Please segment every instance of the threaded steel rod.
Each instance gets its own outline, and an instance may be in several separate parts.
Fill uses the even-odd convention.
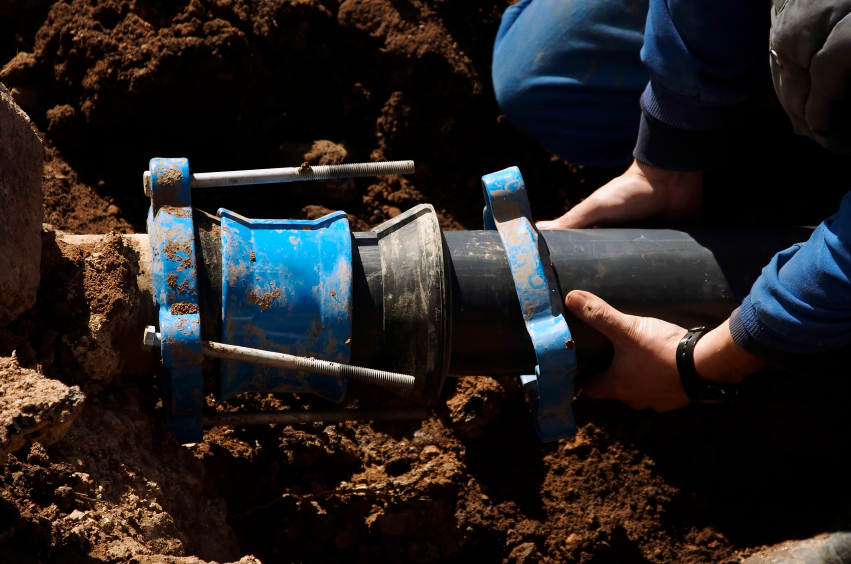
[[[267,366],[320,374],[405,390],[412,390],[416,380],[413,376],[320,360],[208,341],[202,343],[202,352],[204,356],[240,361]]]
[[[308,180],[322,180],[377,176],[411,174],[415,172],[414,160],[401,161],[373,162],[349,164],[291,167],[191,174],[189,185],[193,188],[201,188],[290,182]],[[151,179],[150,170],[143,173],[143,185],[146,196],[151,197]]]
[[[349,421],[381,421],[420,420],[428,418],[428,410],[424,408],[389,408],[385,409],[350,409],[327,411],[289,411],[218,413],[214,415],[203,417],[203,427],[281,424],[285,425],[302,424],[317,422],[330,423]]]
[[[203,356],[239,361],[280,368],[320,374],[404,390],[411,390],[415,383],[415,376],[341,364],[334,362],[309,358],[214,342],[202,342],[202,352]],[[161,336],[154,326],[147,326],[143,334],[143,350],[161,346]]]
[[[414,161],[404,161],[374,162],[351,164],[293,167],[205,173],[195,173],[190,180],[191,188],[200,188],[222,186],[234,186],[312,180],[321,180],[390,175],[410,174],[414,172]]]

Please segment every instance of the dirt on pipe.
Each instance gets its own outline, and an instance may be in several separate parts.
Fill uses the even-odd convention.
[[[517,164],[524,174],[536,219],[558,216],[619,171],[586,169],[551,155],[517,133],[499,112],[490,85],[490,52],[505,0],[197,0],[174,2],[143,0],[0,1],[0,80],[33,120],[45,143],[43,188],[47,228],[42,234],[41,284],[36,305],[0,331],[0,356],[15,357],[15,368],[86,396],[81,410],[59,441],[25,444],[7,457],[0,484],[0,562],[96,562],[197,564],[201,562],[575,562],[590,563],[737,562],[761,546],[848,526],[851,489],[841,454],[851,438],[847,406],[851,383],[845,372],[804,379],[769,371],[747,378],[740,403],[722,406],[695,405],[663,415],[579,396],[575,405],[580,431],[575,439],[540,445],[523,392],[514,378],[450,378],[431,418],[422,422],[315,424],[208,429],[203,442],[181,447],[162,425],[157,379],[121,356],[115,340],[147,295],[137,284],[138,251],[115,236],[85,245],[66,245],[53,229],[75,233],[144,232],[147,207],[141,179],[150,157],[186,156],[194,172],[400,159],[416,160],[416,175],[239,188],[238,197],[225,187],[194,192],[195,205],[211,213],[224,206],[251,218],[316,217],[343,208],[355,230],[366,230],[424,201],[436,205],[443,229],[481,228],[481,175]],[[736,227],[814,224],[833,213],[846,186],[832,179],[847,172],[848,160],[795,136],[768,86],[728,140],[726,164],[708,173],[702,225]],[[333,409],[341,406],[301,395],[246,394],[211,410]],[[405,405],[393,394],[353,383],[345,405],[366,408]]]

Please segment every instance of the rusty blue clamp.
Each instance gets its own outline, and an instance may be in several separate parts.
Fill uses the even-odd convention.
[[[335,212],[315,220],[268,220],[248,218],[220,208],[212,245],[221,247],[206,258],[216,258],[202,264],[200,280],[196,261],[204,241],[198,240],[194,212],[201,228],[210,216],[192,209],[191,189],[197,178],[191,176],[187,159],[154,158],[144,176],[146,191],[152,199],[147,225],[152,252],[152,276],[153,298],[158,314],[162,362],[159,379],[167,422],[171,431],[182,443],[203,441],[203,418],[205,370],[213,393],[220,402],[247,391],[313,393],[331,401],[342,401],[346,388],[346,379],[231,360],[222,360],[220,370],[204,360],[203,322],[209,339],[226,344],[349,364],[352,329],[352,238],[346,213]],[[221,269],[221,288],[209,284],[211,269]],[[199,288],[215,295],[202,312]]]
[[[167,422],[174,435],[183,442],[196,442],[203,439],[202,416],[203,395],[201,329],[189,169],[188,160],[183,158],[154,158],[150,162],[151,207],[148,214],[147,225],[152,251],[152,284],[154,304],[159,314],[162,363],[159,380]]]
[[[352,321],[352,244],[348,216],[340,210],[314,220],[272,219],[250,219],[225,209],[218,209],[221,225],[222,271],[222,343],[349,364],[351,351]],[[222,401],[247,391],[312,393],[331,401],[340,402],[344,398],[347,380],[327,376],[227,360],[222,363],[216,399]]]
[[[531,405],[539,437],[543,443],[576,435],[576,426],[571,406],[574,394],[574,374],[577,364],[574,343],[563,314],[561,294],[549,256],[547,246],[534,224],[523,178],[516,166],[481,177],[486,206],[483,213],[485,228],[498,231],[507,255],[527,330],[533,342],[538,363],[534,374],[520,377]]]

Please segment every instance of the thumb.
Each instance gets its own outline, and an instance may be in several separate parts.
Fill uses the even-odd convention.
[[[554,230],[579,229],[593,226],[586,221],[585,214],[582,212],[581,203],[560,217],[550,221],[540,221],[536,223],[536,227],[540,230]]]
[[[574,290],[567,295],[565,302],[569,311],[581,321],[595,329],[614,342],[619,336],[630,333],[633,327],[634,317],[621,313],[596,295],[584,291]]]

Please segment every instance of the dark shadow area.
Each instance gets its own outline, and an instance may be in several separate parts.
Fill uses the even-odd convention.
[[[612,439],[634,448],[654,461],[656,472],[680,491],[666,517],[667,526],[674,530],[684,527],[709,526],[722,533],[736,546],[743,547],[771,544],[790,538],[805,538],[827,530],[851,502],[851,490],[842,453],[851,436],[851,426],[844,403],[851,386],[843,370],[814,378],[800,378],[767,369],[744,380],[741,401],[733,405],[717,406],[695,404],[683,409],[661,414],[650,411],[636,411],[612,401],[598,401],[582,398],[576,403],[577,419],[592,423],[607,432]]]
[[[538,440],[531,414],[522,393],[518,393],[503,405],[497,428],[485,437],[466,441],[467,455],[466,459],[467,471],[484,489],[493,504],[509,502],[515,505],[520,512],[532,519],[546,520],[546,513],[540,492],[548,471],[544,461],[545,456],[557,450],[558,444],[543,444]]]

